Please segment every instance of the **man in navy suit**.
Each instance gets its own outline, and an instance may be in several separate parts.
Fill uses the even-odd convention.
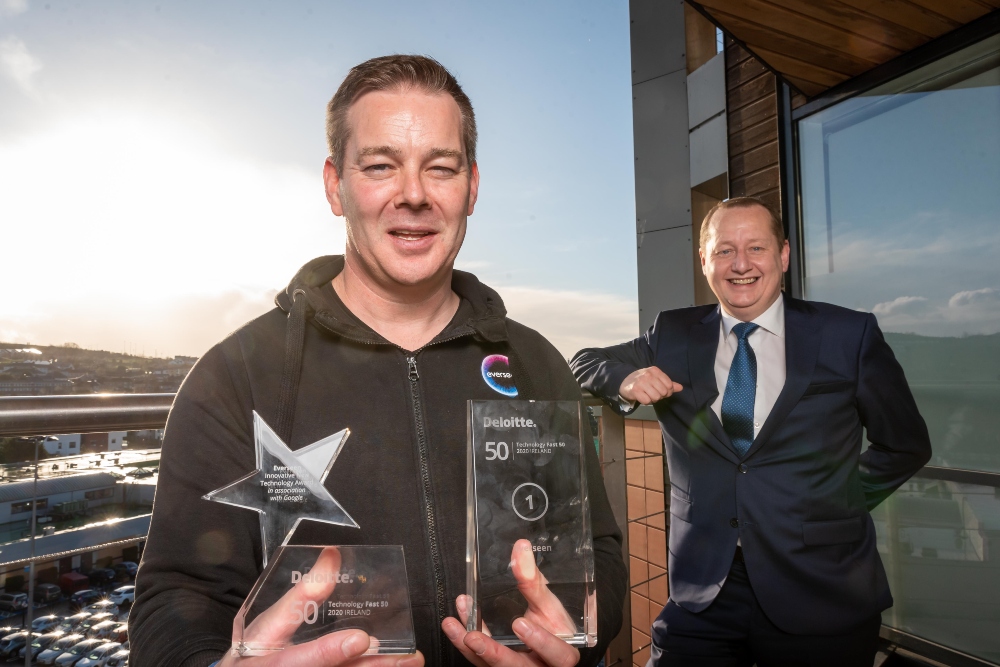
[[[671,486],[668,576],[670,599],[652,627],[651,665],[746,666],[817,665],[871,667],[876,651],[881,612],[893,603],[876,545],[876,533],[869,512],[927,462],[931,451],[928,433],[900,367],[872,315],[782,295],[781,284],[790,253],[780,221],[762,202],[752,198],[735,198],[717,205],[703,221],[700,243],[701,267],[720,304],[661,312],[646,334],[622,345],[580,351],[570,363],[579,382],[624,414],[639,404],[654,405],[664,438]],[[871,444],[862,453],[864,433]]]

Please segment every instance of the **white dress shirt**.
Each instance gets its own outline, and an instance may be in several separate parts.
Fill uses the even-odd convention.
[[[779,296],[773,305],[751,322],[760,325],[747,338],[757,360],[757,384],[754,406],[754,434],[755,438],[769,415],[785,382],[786,376],[785,341],[784,333],[785,325],[783,298]],[[722,422],[722,404],[730,370],[738,345],[738,338],[731,330],[742,321],[728,314],[720,304],[722,319],[714,370],[719,394],[711,408]],[[741,539],[737,538],[737,545],[741,547]]]
[[[757,363],[757,384],[754,406],[754,437],[756,437],[771,411],[784,385],[786,377],[784,298],[780,297],[763,313],[751,322],[760,326],[747,339],[754,352]],[[719,395],[710,407],[722,422],[722,404],[732,362],[738,347],[738,340],[732,329],[741,322],[727,313],[724,307],[720,306],[722,315],[718,345],[714,368]]]

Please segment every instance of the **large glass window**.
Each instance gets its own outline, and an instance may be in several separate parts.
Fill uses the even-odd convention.
[[[874,313],[903,368],[931,434],[934,450],[931,465],[1000,473],[1000,34],[980,42],[882,86],[802,119],[798,124],[806,297]],[[897,605],[884,616],[886,624],[963,651],[1000,663],[1000,496],[995,487],[916,479],[894,495],[875,515]]]

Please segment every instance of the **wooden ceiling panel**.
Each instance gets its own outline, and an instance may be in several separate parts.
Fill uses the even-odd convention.
[[[769,63],[779,71],[793,77],[818,84],[827,88],[831,87],[848,79],[845,75],[822,67],[811,64],[787,55],[774,52],[759,47],[754,50],[764,61]]]
[[[906,0],[839,0],[845,4],[865,12],[886,22],[902,26],[911,30],[929,39],[960,27],[960,23]]]
[[[802,60],[851,76],[855,76],[878,64],[878,61],[867,60],[842,51],[834,50],[823,45],[814,43],[802,38],[767,29],[719,10],[716,15],[725,24],[730,27],[731,34],[747,45],[762,44],[767,45],[771,50],[783,53],[796,53]]]
[[[799,35],[808,36],[810,42],[823,45],[830,49],[857,56],[875,63],[881,63],[901,54],[902,50],[878,41],[874,41],[844,29],[786,9],[777,7],[763,0],[701,0],[700,4],[714,17],[713,10],[727,14],[757,25],[769,32],[780,32],[786,35]],[[728,30],[726,24],[718,19],[714,20]],[[803,48],[808,48],[808,44],[803,44]]]
[[[894,23],[878,19],[872,15],[844,4],[838,0],[768,0],[772,6],[782,8],[840,28],[852,34],[892,48],[899,52],[908,51],[925,42],[925,36]],[[744,0],[729,0],[733,2],[740,2]]]
[[[990,11],[989,7],[974,0],[909,0],[914,4],[919,5],[938,14],[945,16],[960,24],[964,24],[981,17]]]
[[[799,107],[811,98],[817,96],[829,88],[820,84],[818,84],[800,79],[793,76],[787,76],[786,79],[790,86],[802,93],[803,102],[798,105]]]
[[[947,34],[1000,8],[1000,0],[687,0],[794,88],[807,97],[815,97],[833,86],[860,75],[932,40]],[[745,81],[757,68],[753,61],[740,62],[732,59],[728,64],[731,71],[739,68]]]

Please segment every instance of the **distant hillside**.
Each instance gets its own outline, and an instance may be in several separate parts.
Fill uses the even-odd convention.
[[[1000,334],[937,338],[910,334],[888,333],[886,338],[903,367],[921,413],[930,432],[933,448],[932,464],[978,470],[1000,470],[1000,338]]]
[[[984,335],[973,335],[962,337],[932,337],[909,334],[886,333],[885,337],[904,369],[910,384],[958,383],[962,384],[995,383],[1000,382],[1000,334]]]
[[[175,392],[195,361],[194,357],[157,358],[86,349],[75,346],[51,346],[25,345],[0,342],[0,395],[38,395],[112,392],[117,393],[146,393]]]

